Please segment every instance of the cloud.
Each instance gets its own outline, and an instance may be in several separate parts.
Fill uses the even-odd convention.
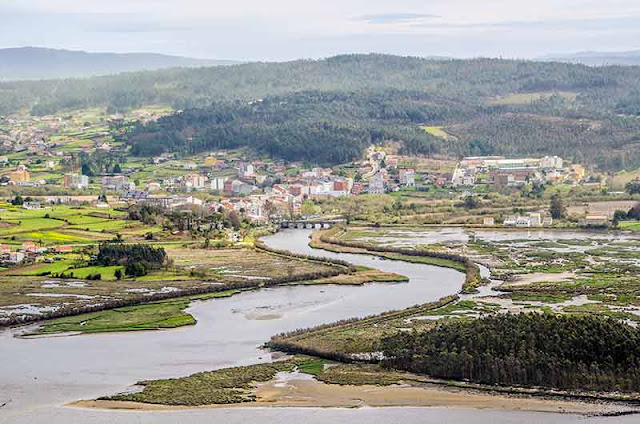
[[[432,14],[397,13],[388,13],[384,14],[365,15],[355,19],[357,20],[372,24],[382,24],[399,23],[418,22],[423,21],[426,19],[433,19],[440,18],[440,16]]]

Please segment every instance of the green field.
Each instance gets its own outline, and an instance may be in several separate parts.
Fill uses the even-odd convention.
[[[621,221],[623,222],[619,222],[618,227],[622,229],[629,230],[639,231],[640,229],[640,222],[638,221]]]
[[[118,232],[129,230],[128,235],[132,237],[140,236],[150,231],[161,232],[162,228],[146,226],[138,221],[129,221],[125,219],[127,212],[114,210],[104,210],[88,206],[76,206],[58,205],[36,210],[31,210],[5,203],[0,205],[4,210],[0,211],[0,237],[3,243],[18,244],[28,240],[46,245],[69,244],[85,244],[94,243],[110,238]]]
[[[195,324],[196,320],[189,314],[184,311],[192,301],[228,297],[238,293],[238,289],[204,295],[181,298],[97,312],[47,321],[34,334],[45,334],[69,332],[78,332],[91,333],[166,329]]]
[[[450,135],[441,128],[443,127],[431,126],[422,126],[421,128],[428,133],[436,137],[446,140],[448,140],[452,138],[452,136]]]
[[[488,104],[495,106],[498,105],[525,105],[540,100],[547,99],[554,95],[558,95],[569,100],[576,100],[578,93],[562,91],[539,91],[541,92],[518,93],[505,96],[490,100]]]

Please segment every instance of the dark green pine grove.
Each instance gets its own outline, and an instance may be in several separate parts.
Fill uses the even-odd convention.
[[[164,248],[156,248],[150,245],[143,244],[102,243],[99,247],[98,254],[93,262],[97,265],[105,266],[124,265],[134,264],[143,266],[149,269],[158,269],[163,265],[167,258]]]
[[[385,339],[381,343],[386,358],[385,365],[393,368],[426,374],[443,379],[467,380],[486,384],[540,386],[549,388],[636,392],[640,391],[640,333],[637,329],[614,320],[588,316],[563,316],[547,314],[520,314],[495,316],[474,320],[458,320],[439,323],[434,329],[423,332],[401,333]]]

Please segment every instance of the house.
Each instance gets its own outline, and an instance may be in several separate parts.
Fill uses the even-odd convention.
[[[370,179],[369,184],[369,190],[368,190],[370,194],[384,194],[385,190],[384,175],[380,172],[378,172]]]
[[[557,156],[544,156],[540,161],[540,168],[545,169],[549,169],[554,170],[563,168],[563,159]]]
[[[18,264],[23,262],[25,258],[25,254],[22,252],[10,252],[5,255],[4,256],[6,262],[14,264]]]
[[[399,170],[399,182],[401,186],[406,187],[415,187],[415,170],[413,169],[403,169]]]
[[[516,227],[521,228],[538,227],[542,226],[543,221],[540,213],[531,213],[527,216],[508,216],[503,222],[504,227]]]
[[[112,147],[109,143],[105,142],[103,142],[97,146],[97,149],[100,150],[107,152],[109,152],[112,148]]]
[[[21,249],[21,250],[26,251],[35,251],[39,248],[38,247],[35,242],[30,241],[26,241],[22,244]]]
[[[9,173],[9,177],[11,181],[16,182],[22,182],[30,180],[30,172],[23,167],[22,169],[18,169]]]
[[[184,187],[186,191],[197,190],[204,190],[206,182],[206,178],[202,175],[192,174],[185,177]]]
[[[442,187],[446,185],[447,181],[448,180],[444,177],[439,177],[435,179],[434,184],[437,187]]]
[[[32,201],[28,202],[24,202],[22,206],[23,209],[34,210],[36,210],[41,209],[41,205],[40,202],[35,201]]]
[[[72,253],[73,251],[73,247],[69,245],[58,245],[60,246],[56,246],[55,251],[58,253]]]
[[[0,244],[0,254],[5,254],[10,252],[11,250],[11,246],[6,244]]]
[[[542,217],[540,213],[531,213],[529,214],[530,226],[533,227],[538,227],[542,226]]]
[[[576,164],[572,164],[570,168],[570,178],[574,180],[579,182],[583,180],[584,180],[586,172],[585,169],[582,165]]]
[[[486,226],[494,226],[495,224],[494,218],[492,217],[484,217],[483,220],[483,225]]]
[[[144,191],[136,190],[128,190],[128,191],[124,193],[120,196],[120,200],[127,202],[135,203],[138,202],[146,200],[148,196],[148,192]]]
[[[339,180],[334,180],[333,185],[334,185],[333,190],[336,194],[334,195],[339,196],[343,196],[348,194],[349,192],[349,181],[346,179],[341,179]]]
[[[254,167],[252,164],[248,163],[244,163],[240,165],[240,169],[239,169],[241,178],[242,177],[250,177],[254,175],[255,171]]]
[[[212,191],[216,191],[220,192],[224,191],[224,187],[226,182],[228,179],[228,177],[220,177],[212,176],[210,179],[210,187]]]
[[[159,183],[155,182],[150,182],[147,186],[147,191],[150,192],[160,191],[161,190],[161,186]]]
[[[89,179],[87,175],[71,174],[65,174],[64,177],[63,184],[64,188],[69,189],[83,189],[88,188],[89,183]]]
[[[351,190],[351,194],[354,195],[358,195],[363,191],[364,187],[363,183],[361,182],[355,182]]]
[[[604,215],[587,215],[584,219],[579,222],[583,226],[590,227],[588,226],[597,227],[608,226],[610,222],[608,216]]]
[[[119,175],[117,176],[106,176],[102,177],[102,187],[104,191],[116,192],[118,191],[131,190],[135,189],[135,184],[129,182],[128,178],[125,176]]]

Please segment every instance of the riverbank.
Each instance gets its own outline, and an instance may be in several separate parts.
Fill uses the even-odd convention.
[[[427,384],[417,385],[408,383],[386,386],[364,385],[345,385],[329,384],[309,378],[285,376],[281,375],[272,381],[258,385],[251,391],[255,398],[255,402],[220,405],[208,405],[192,407],[151,404],[134,402],[103,400],[85,400],[72,403],[67,406],[82,408],[121,410],[154,411],[164,411],[194,409],[241,408],[262,408],[266,407],[279,408],[295,407],[346,408],[373,407],[427,407],[477,409],[563,413],[586,415],[614,415],[640,412],[640,408],[614,403],[595,403],[531,397],[497,395],[465,389],[459,389]]]

